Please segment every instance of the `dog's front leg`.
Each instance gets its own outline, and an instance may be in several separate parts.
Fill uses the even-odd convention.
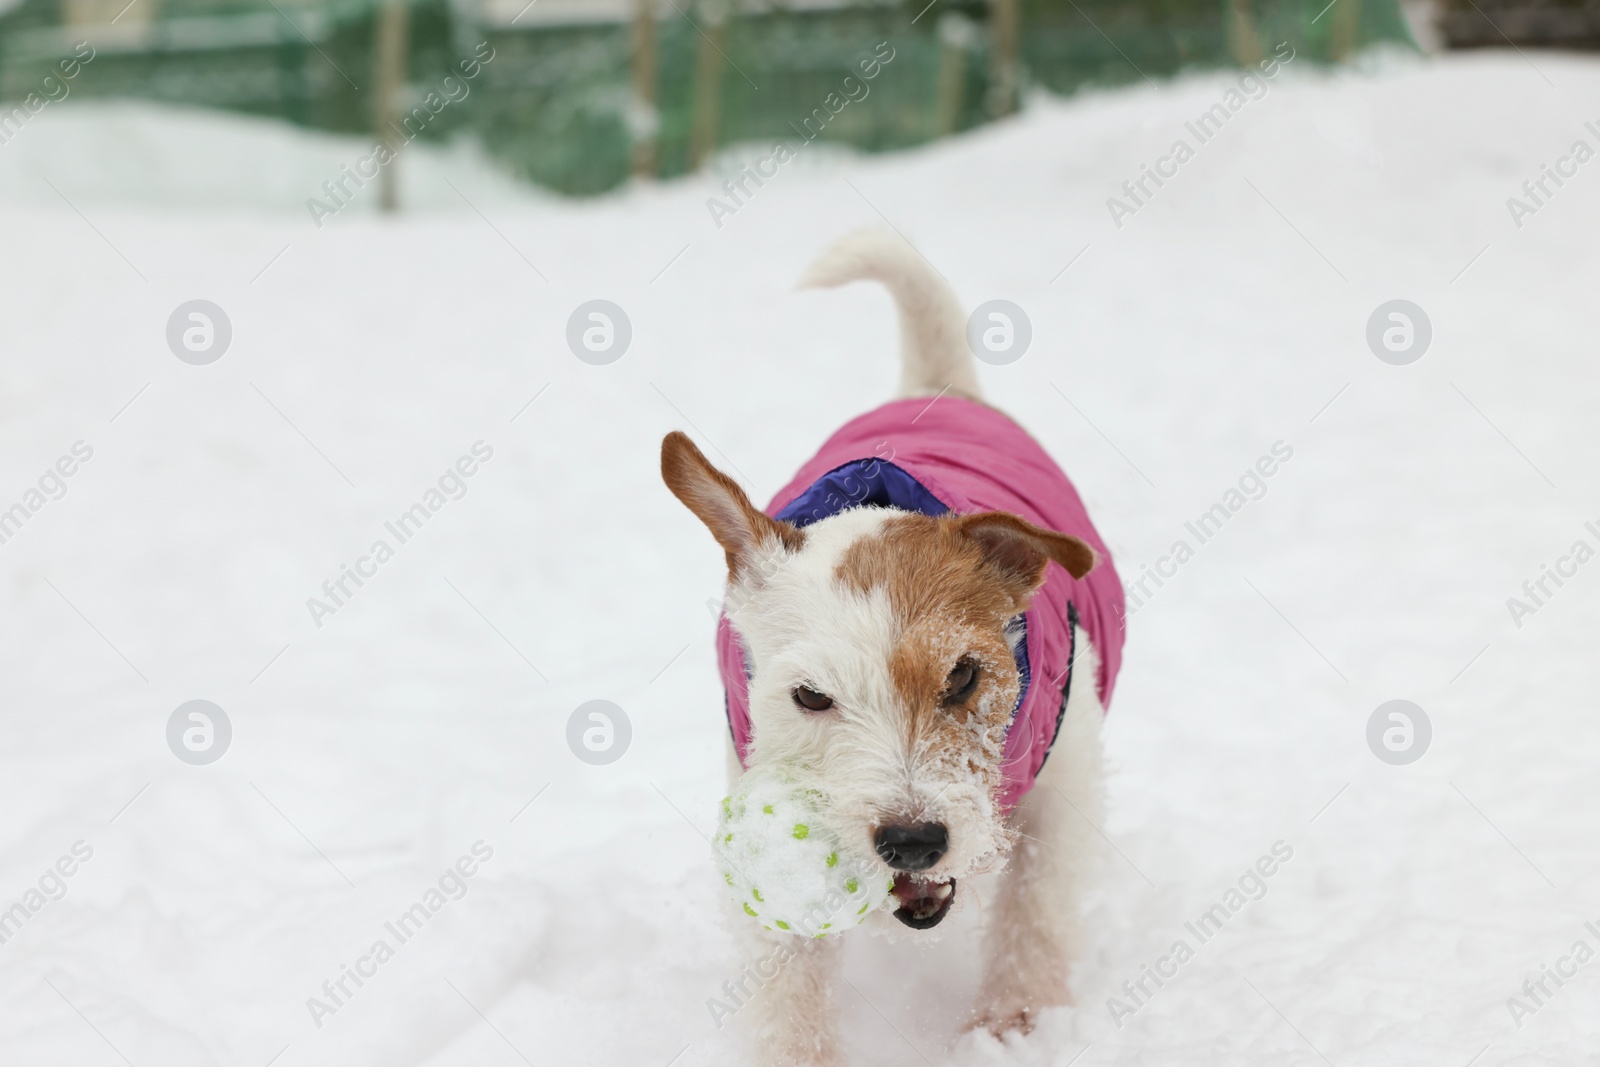
[[[843,1063],[839,1049],[834,986],[839,962],[838,938],[810,939],[788,934],[774,935],[751,936],[747,943],[757,947],[761,984],[746,1005],[749,1036],[754,1040],[761,1067],[838,1067]]]
[[[1070,971],[1079,949],[1081,900],[1100,841],[1095,828],[1103,823],[1104,792],[1101,732],[1102,711],[1094,690],[1095,665],[1081,629],[1078,647],[1085,650],[1074,667],[1076,678],[1056,743],[1035,784],[1012,815],[1012,826],[1022,835],[1004,872],[988,921],[984,971],[973,1024],[1000,1036],[1011,1031],[1030,1032],[1042,1008],[1071,1004]]]
[[[727,913],[745,957],[752,961],[730,985],[738,986],[739,1019],[747,1037],[754,1042],[760,1067],[840,1067],[842,1060],[839,1047],[833,984],[839,965],[838,937],[806,938],[792,934],[765,931],[731,907]],[[743,769],[730,743],[724,750],[730,794],[736,792]]]

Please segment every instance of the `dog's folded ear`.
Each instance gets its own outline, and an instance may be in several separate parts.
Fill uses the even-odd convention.
[[[1079,538],[1038,527],[1015,515],[1005,512],[982,512],[958,516],[954,520],[957,529],[980,547],[987,562],[1000,573],[1002,579],[1020,590],[1019,599],[1027,597],[1043,583],[1048,562],[1054,560],[1076,578],[1082,578],[1095,566],[1096,558],[1094,550]]]
[[[739,578],[757,565],[763,554],[773,551],[797,551],[804,543],[804,534],[798,527],[771,518],[755,507],[734,480],[713,466],[685,433],[673,431],[662,441],[661,466],[663,480],[676,497],[705,524],[725,551],[731,580]]]

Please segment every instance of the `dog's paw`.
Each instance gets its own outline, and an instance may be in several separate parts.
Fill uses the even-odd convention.
[[[969,1032],[986,1031],[997,1039],[1003,1041],[1009,1034],[1028,1035],[1035,1027],[1037,1019],[1035,1010],[1027,1006],[1021,1006],[1005,1009],[994,1009],[980,1010],[966,1028]]]
[[[1013,994],[982,998],[966,1028],[968,1032],[985,1031],[1002,1041],[1010,1034],[1027,1035],[1034,1030],[1044,1008],[1070,1005],[1074,1002],[1069,992],[1064,991],[1059,995],[1051,998],[1046,1002]]]
[[[755,1036],[759,1054],[754,1059],[762,1067],[846,1067],[836,1032],[832,1025],[807,1023],[805,1014],[783,1014],[774,1024],[759,1029]],[[819,1015],[812,1018],[826,1018]]]

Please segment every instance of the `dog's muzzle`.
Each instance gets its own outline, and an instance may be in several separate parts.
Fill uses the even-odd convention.
[[[900,903],[894,914],[904,924],[914,929],[929,929],[939,924],[948,913],[955,896],[956,879],[940,882],[932,882],[903,872],[896,875],[893,886],[893,893]]]

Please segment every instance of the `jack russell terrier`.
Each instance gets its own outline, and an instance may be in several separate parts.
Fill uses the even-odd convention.
[[[1106,549],[1070,481],[1031,436],[981,398],[962,308],[948,285],[903,240],[868,231],[842,239],[808,270],[801,286],[830,287],[868,278],[886,285],[898,306],[902,339],[900,396],[840,428],[762,512],[680,432],[662,442],[662,474],[668,488],[703,522],[726,553],[729,588],[716,639],[731,737],[730,771],[734,780],[748,767],[781,764],[819,794],[825,819],[851,861],[892,878],[898,922],[919,932],[938,925],[958,902],[957,881],[1003,867],[987,920],[982,982],[972,1024],[998,1035],[1032,1029],[1042,1008],[1070,1003],[1069,974],[1078,945],[1080,904],[1104,806],[1101,723],[1122,658],[1124,594]],[[750,1004],[764,1064],[833,1067],[841,1062],[833,1002],[838,937],[812,940],[763,931],[741,916],[738,925],[764,955],[787,943],[786,962]],[[886,909],[869,920],[893,931]]]

